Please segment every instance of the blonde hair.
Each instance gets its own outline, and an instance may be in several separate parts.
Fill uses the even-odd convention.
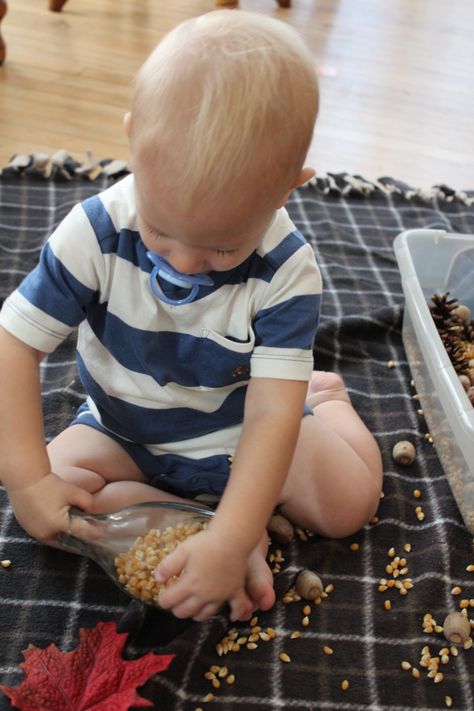
[[[318,107],[317,80],[310,53],[297,33],[282,22],[254,13],[231,10],[218,10],[180,24],[160,42],[140,70],[136,78],[132,106],[131,134],[132,154],[151,165],[156,174],[164,174],[169,192],[178,191],[187,205],[231,194],[234,190],[252,186],[261,196],[282,194],[291,188],[301,169],[311,140]]]

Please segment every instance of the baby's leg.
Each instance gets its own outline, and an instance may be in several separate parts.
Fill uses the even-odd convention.
[[[303,417],[299,438],[290,470],[281,494],[281,509],[290,519],[301,526],[328,537],[342,537],[350,535],[367,523],[376,511],[380,497],[382,481],[382,465],[380,453],[374,439],[353,408],[342,381],[337,374],[316,371],[309,385],[306,403],[313,409],[314,416]]]
[[[66,429],[51,442],[48,448],[52,471],[60,477],[85,489],[93,494],[94,508],[88,513],[106,513],[138,503],[149,501],[171,501],[193,503],[193,501],[171,495],[147,484],[145,477],[125,450],[115,440],[87,425],[76,424]],[[246,585],[247,592],[253,604],[253,609],[268,609],[274,604],[273,576],[265,560],[268,546],[268,537],[266,533],[249,558]]]
[[[162,491],[148,484],[146,478],[126,451],[114,440],[103,433],[87,425],[76,424],[63,431],[47,446],[52,471],[62,478],[88,491],[93,494],[94,510],[88,513],[107,513],[137,503],[148,501],[184,501],[182,499]]]

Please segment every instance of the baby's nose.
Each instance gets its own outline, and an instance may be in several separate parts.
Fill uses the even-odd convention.
[[[168,261],[175,270],[184,274],[193,274],[205,271],[205,260],[202,254],[199,250],[180,250],[175,251],[167,257]]]

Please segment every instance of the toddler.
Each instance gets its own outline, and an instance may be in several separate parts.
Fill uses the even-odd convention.
[[[188,500],[210,493],[221,497],[209,527],[181,544],[157,569],[158,581],[181,575],[161,596],[161,605],[181,618],[207,619],[228,601],[232,620],[247,619],[255,609],[268,610],[274,603],[273,577],[265,559],[268,541],[265,527],[276,505],[296,524],[332,538],[350,535],[366,523],[377,508],[381,486],[381,459],[376,443],[352,407],[342,381],[335,373],[313,372],[313,344],[318,321],[322,285],[312,249],[292,223],[284,207],[289,194],[315,173],[304,165],[318,108],[317,82],[311,56],[296,33],[282,22],[253,13],[218,10],[179,25],[160,42],[136,77],[131,110],[124,120],[130,143],[132,175],[74,208],[43,247],[39,264],[6,301],[0,316],[0,365],[3,399],[0,414],[1,477],[19,523],[35,538],[54,545],[56,535],[68,529],[71,505],[92,513],[107,512],[143,501]],[[87,397],[70,426],[45,448],[38,363],[78,325],[77,364]]]

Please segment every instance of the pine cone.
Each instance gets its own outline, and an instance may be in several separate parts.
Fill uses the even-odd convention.
[[[429,306],[433,318],[437,324],[450,322],[453,318],[452,312],[458,307],[459,303],[458,299],[454,298],[448,298],[450,292],[446,292],[441,294],[434,294],[431,298],[432,303]]]
[[[434,294],[431,298],[432,303],[428,304],[436,327],[452,364],[458,375],[469,373],[469,360],[473,358],[474,350],[474,320],[467,324],[453,312],[459,306],[459,300],[455,298],[449,298],[449,291],[441,294]]]

